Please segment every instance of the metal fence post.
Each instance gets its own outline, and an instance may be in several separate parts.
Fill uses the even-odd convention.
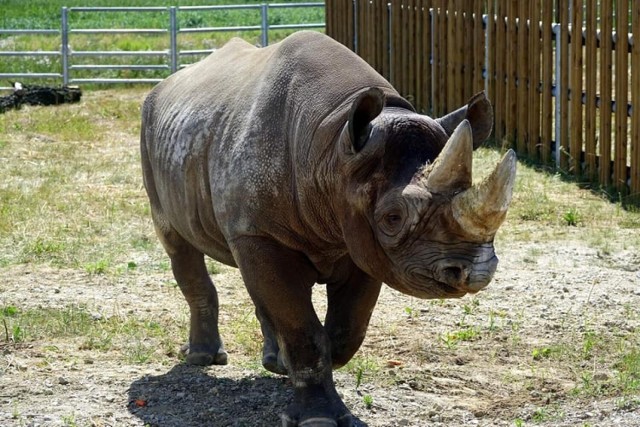
[[[171,74],[175,73],[178,69],[178,62],[177,39],[177,8],[174,6],[169,7],[170,26],[169,30],[170,36],[170,64]]]
[[[393,63],[394,48],[393,43],[393,34],[392,36],[393,27],[392,23],[393,21],[392,10],[392,6],[389,1],[386,5],[388,14],[387,28],[388,60],[388,66],[389,74],[388,78],[390,82],[393,82],[395,78]],[[433,52],[433,47],[431,51]]]
[[[262,33],[261,36],[261,41],[262,47],[268,46],[268,33],[269,29],[268,18],[268,4],[262,2],[261,7],[261,29]]]
[[[67,86],[69,82],[69,57],[68,34],[69,30],[68,25],[68,7],[62,7],[61,14],[61,51],[62,69],[63,85]]]
[[[558,168],[560,164],[560,159],[561,143],[560,138],[562,126],[561,119],[562,119],[561,104],[561,98],[565,89],[561,87],[561,67],[562,63],[561,58],[561,34],[563,30],[561,24],[555,24],[553,27],[553,31],[555,40],[556,52],[555,77],[556,82],[555,87],[555,163]]]
[[[353,40],[354,52],[359,55],[359,47],[358,30],[359,32],[358,23],[358,15],[359,11],[358,4],[356,0],[352,0],[353,14],[353,29],[354,33]]]

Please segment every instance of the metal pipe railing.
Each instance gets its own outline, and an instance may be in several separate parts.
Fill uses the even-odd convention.
[[[180,63],[180,57],[209,54],[216,49],[197,49],[179,50],[179,35],[212,32],[235,32],[260,31],[260,44],[267,47],[269,40],[269,30],[324,29],[325,23],[281,24],[269,25],[269,9],[302,8],[324,8],[324,2],[305,2],[303,3],[268,3],[244,5],[177,6],[165,7],[63,7],[61,11],[61,29],[34,30],[0,29],[0,35],[28,35],[32,34],[49,35],[59,35],[61,39],[60,51],[0,51],[0,57],[8,57],[54,56],[60,58],[60,73],[0,73],[0,78],[61,78],[63,85],[82,83],[145,83],[161,81],[161,78],[118,79],[114,78],[77,78],[72,75],[74,71],[87,70],[168,70],[171,74],[188,65]],[[148,51],[115,51],[91,50],[73,51],[70,41],[71,36],[94,35],[96,34],[128,34],[169,35],[168,48],[164,50]],[[136,13],[145,12],[168,13],[168,28],[71,28],[72,16],[78,13],[116,13],[114,12]],[[260,12],[260,21],[253,25],[179,28],[179,12],[204,11],[208,12],[225,11],[229,10],[246,11],[254,10]],[[82,57],[109,57],[145,57],[158,56],[167,58],[167,64],[73,64],[73,58]]]

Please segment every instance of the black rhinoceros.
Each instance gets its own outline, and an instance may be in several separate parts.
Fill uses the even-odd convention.
[[[438,120],[419,114],[390,84],[355,54],[323,34],[301,31],[272,46],[260,49],[236,38],[205,59],[178,72],[155,87],[145,101],[142,114],[141,147],[143,175],[156,231],[170,258],[173,272],[192,314],[186,360],[193,364],[224,364],[228,361],[218,330],[218,297],[204,264],[204,255],[238,268],[256,308],[264,336],[263,363],[268,370],[291,377],[295,398],[282,417],[284,426],[350,426],[353,419],[335,389],[331,370],[348,362],[362,343],[382,282],[399,291],[421,298],[458,297],[481,290],[489,283],[498,263],[492,241],[507,212],[515,179],[516,155],[510,150],[483,183],[471,185],[472,150],[486,139],[492,128],[492,108],[483,93],[473,97],[467,105]],[[313,284],[327,285],[328,307],[324,323],[316,316],[311,298]]]

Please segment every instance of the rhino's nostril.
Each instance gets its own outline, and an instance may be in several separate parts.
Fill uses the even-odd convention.
[[[468,278],[467,270],[461,267],[457,266],[450,266],[442,269],[442,277],[447,284],[451,285],[455,285],[462,284],[466,282]]]

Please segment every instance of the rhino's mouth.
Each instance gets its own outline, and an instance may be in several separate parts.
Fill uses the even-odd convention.
[[[433,277],[422,272],[417,271],[413,271],[410,275],[412,278],[410,286],[414,291],[413,293],[418,297],[427,295],[428,298],[436,298],[440,297],[447,298],[459,298],[471,292],[476,293],[469,289],[461,289],[437,280]]]

